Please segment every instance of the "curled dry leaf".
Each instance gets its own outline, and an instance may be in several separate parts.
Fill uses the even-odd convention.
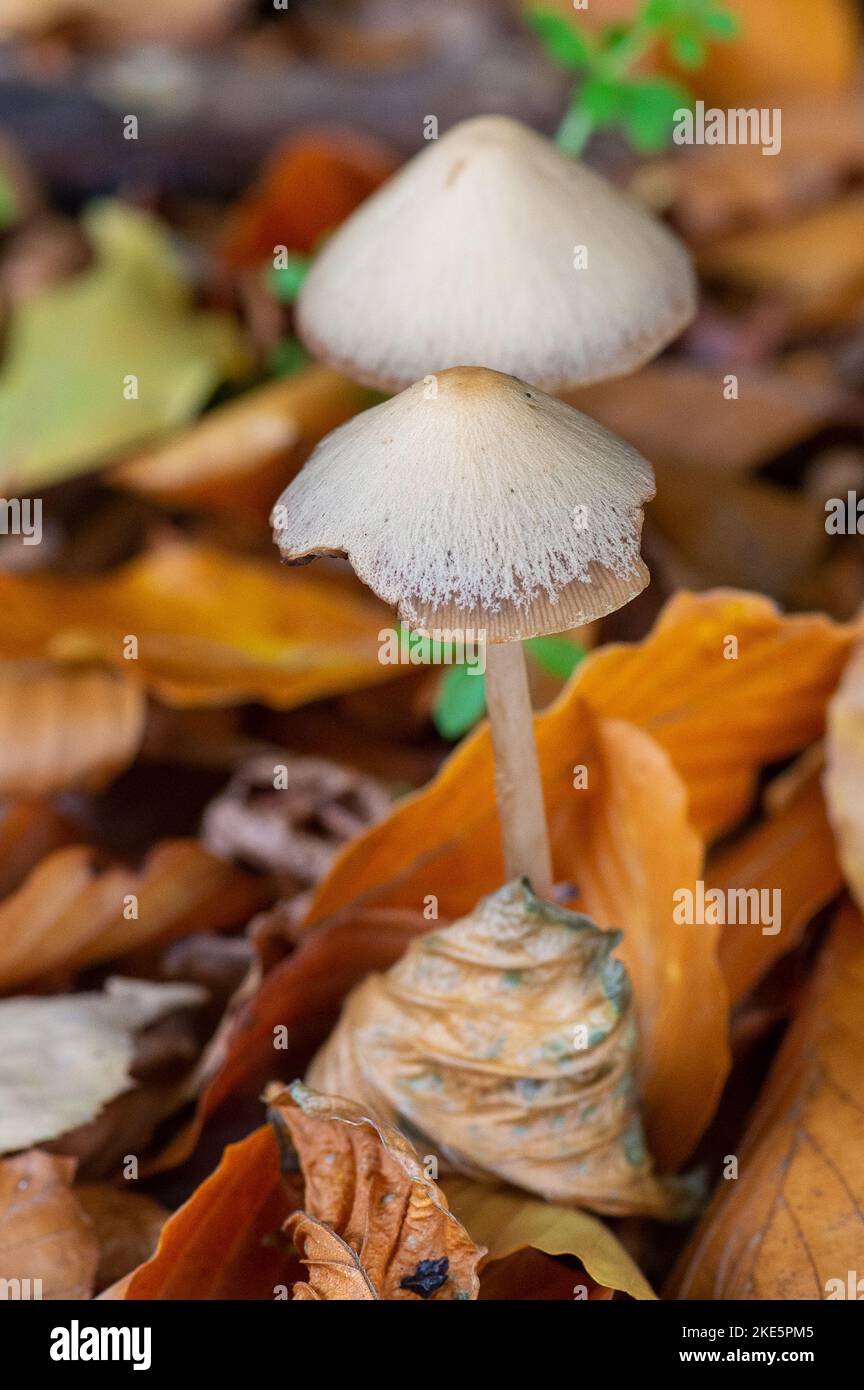
[[[76,1165],[72,1158],[50,1155],[35,1149],[0,1160],[0,1280],[7,1281],[4,1297],[80,1300],[92,1297],[99,1258],[99,1240],[72,1187]]]
[[[308,1285],[295,1286],[295,1299],[463,1300],[476,1298],[478,1289],[477,1266],[484,1253],[448,1208],[446,1196],[426,1175],[415,1151],[401,1133],[347,1100],[317,1093],[297,1081],[287,1089],[273,1084],[264,1095],[278,1130],[286,1132],[299,1158],[305,1181],[304,1211],[295,1215],[288,1224],[308,1271]]]
[[[92,1120],[108,1102],[133,1085],[129,1073],[134,1053],[134,1034],[174,1010],[202,1003],[204,992],[193,986],[118,979],[108,980],[104,991],[49,997],[18,997],[0,1002],[0,1152],[10,1152],[59,1137]]]
[[[87,269],[20,305],[10,324],[0,392],[0,436],[4,443],[0,482],[3,488],[26,491],[71,477],[162,429],[177,426],[196,414],[219,382],[246,369],[249,360],[234,323],[227,317],[194,309],[191,291],[180,276],[167,230],[154,218],[125,204],[108,201],[91,205],[84,218],[85,229],[94,246],[95,260]]]
[[[300,757],[277,750],[249,759],[232,778],[223,792],[206,807],[202,822],[202,838],[209,849],[221,858],[235,859],[272,872],[287,874],[305,887],[316,882],[326,873],[342,845],[388,813],[392,798],[375,779],[323,759]]]
[[[856,646],[829,707],[824,786],[829,816],[835,833],[838,854],[846,880],[859,907],[864,908],[864,643]]]
[[[177,840],[157,845],[138,872],[116,865],[98,869],[92,850],[78,844],[49,853],[13,894],[0,903],[0,991],[6,991],[62,967],[73,971],[94,963],[116,959],[148,943],[197,930],[215,931],[245,921],[268,897],[266,885],[213,857],[194,840]],[[137,915],[127,915],[126,907],[134,899]]]
[[[567,1255],[578,1258],[591,1279],[597,1284],[640,1300],[653,1300],[656,1296],[627,1251],[610,1229],[595,1217],[576,1208],[566,1208],[528,1197],[521,1193],[460,1177],[449,1177],[443,1183],[451,1208],[476,1240],[487,1247],[484,1268],[529,1248],[554,1256]]]
[[[320,439],[369,403],[368,391],[325,367],[314,364],[290,376],[255,388],[207,413],[192,426],[141,455],[114,468],[110,481],[167,504],[221,511],[242,511],[266,518],[274,500],[298,470],[310,450]]]
[[[127,636],[135,633],[137,644],[136,677],[167,703],[181,706],[222,705],[257,699],[282,709],[387,679],[405,670],[380,664],[378,632],[390,620],[386,610],[350,583],[297,576],[286,584],[277,564],[252,561],[180,541],[161,546],[108,575],[85,579],[0,574],[0,658],[48,658],[61,663],[100,662],[128,675]]]
[[[417,939],[386,975],[372,975],[351,993],[338,1026],[309,1068],[310,1085],[324,1091],[355,1096],[393,1124],[403,1125],[462,1172],[502,1178],[553,1201],[576,1202],[613,1214],[679,1215],[688,1203],[682,1187],[656,1179],[645,1147],[632,1074],[634,1035],[630,983],[624,966],[611,955],[620,935],[601,931],[587,918],[537,899],[524,882],[515,881],[481,902],[469,917]]]
[[[68,788],[98,790],[134,759],[143,736],[147,699],[137,683],[100,669],[66,670],[23,664],[0,665],[0,796],[47,796]]]
[[[864,1040],[864,924],[857,912],[846,906],[840,913],[804,1002],[784,1042],[741,1148],[737,1181],[720,1181],[718,1194],[684,1254],[670,1287],[670,1296],[685,1299],[813,1299],[858,1296],[847,1292],[848,1271],[859,1270],[864,1236],[864,1092],[860,1062]]]

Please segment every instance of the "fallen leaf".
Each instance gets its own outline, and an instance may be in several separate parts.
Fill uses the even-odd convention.
[[[144,694],[136,683],[102,670],[57,670],[51,666],[0,665],[0,795],[15,797],[47,796],[66,789],[98,790],[134,759],[143,736],[146,707]]]
[[[653,1300],[656,1295],[622,1244],[606,1225],[588,1213],[573,1207],[564,1207],[530,1198],[521,1193],[458,1177],[449,1177],[442,1183],[452,1210],[476,1241],[487,1247],[481,1279],[481,1297],[485,1273],[489,1265],[529,1247],[549,1255],[569,1255],[579,1259],[592,1280],[606,1288],[627,1294],[638,1300]],[[577,1281],[571,1271],[571,1283]]]
[[[99,1247],[99,1261],[94,1287],[99,1291],[116,1282],[151,1257],[169,1213],[149,1196],[131,1191],[121,1191],[105,1183],[87,1183],[76,1186],[75,1195],[93,1227]]]
[[[668,603],[652,631],[640,644],[604,646],[588,654],[556,703],[534,719],[557,880],[576,881],[569,819],[574,802],[574,769],[589,738],[585,706],[601,717],[629,721],[650,734],[667,754],[687,790],[689,820],[700,835],[714,836],[736,824],[747,808],[758,769],[800,749],[822,735],[828,698],[836,685],[855,631],[818,616],[781,616],[771,601],[732,590],[700,595],[680,594]],[[399,803],[388,817],[347,847],[315,892],[305,923],[310,926],[396,879],[387,901],[411,908],[422,907],[424,893],[436,892],[443,915],[454,916],[469,910],[480,894],[493,890],[502,880],[502,861],[496,839],[491,743],[484,727],[463,742],[427,787]]]
[[[675,917],[676,893],[693,889],[702,872],[704,846],[689,824],[686,791],[663,749],[641,730],[620,720],[596,721],[594,750],[588,755],[588,786],[575,794],[569,831],[573,846],[573,881],[579,884],[584,907],[600,925],[621,929],[620,954],[632,978],[637,1025],[637,1062],[649,1148],[661,1169],[675,1169],[687,1157],[713,1115],[729,1069],[728,1000],[717,958],[719,927],[701,923],[681,924]],[[694,1015],[693,998],[702,1001]]]
[[[226,258],[231,266],[255,268],[272,261],[276,247],[283,245],[290,251],[311,252],[322,235],[340,223],[395,170],[398,162],[393,154],[375,139],[347,130],[304,133],[280,146],[267,164],[256,187],[243,197],[230,216],[225,249]]]
[[[552,1201],[580,1203],[602,1212],[673,1217],[686,1207],[686,1193],[655,1178],[645,1145],[632,1071],[634,1042],[630,978],[612,953],[620,934],[599,931],[589,919],[535,898],[524,882],[515,881],[479,903],[470,915],[418,938],[386,975],[370,975],[349,996],[338,1025],[309,1068],[309,1084],[322,1092],[351,1095],[390,1123],[407,1128],[457,1171],[505,1180]]]
[[[183,706],[218,705],[258,700],[283,708],[396,677],[411,668],[381,664],[378,631],[391,620],[387,610],[347,581],[284,574],[278,567],[176,540],[145,554],[114,573],[94,578],[72,579],[53,576],[0,574],[0,655],[11,659],[46,658],[62,663],[100,662],[127,676],[132,668],[139,682],[167,703]]]
[[[217,931],[242,922],[269,899],[266,884],[216,859],[195,841],[177,840],[157,844],[138,873],[118,865],[98,868],[92,849],[77,844],[47,854],[13,895],[0,902],[0,990],[6,991],[62,967],[69,970],[119,958],[148,943],[167,940],[197,930]]]
[[[426,1174],[415,1151],[401,1133],[347,1100],[317,1093],[297,1081],[287,1089],[274,1084],[265,1093],[272,1121],[297,1152],[305,1181],[304,1211],[291,1217],[287,1226],[307,1267],[307,1285],[295,1286],[294,1298],[306,1299],[464,1300],[476,1298],[478,1289],[477,1266],[484,1253],[448,1208],[446,1196]]]
[[[134,1055],[134,1034],[172,1010],[202,1003],[204,995],[197,987],[178,984],[167,985],[119,978],[108,981],[103,992],[43,997],[19,997],[0,1001],[0,1154],[60,1137],[93,1119],[107,1102],[132,1086],[129,1070]]]
[[[719,962],[733,1005],[739,1004],[778,959],[797,945],[811,919],[835,897],[842,887],[842,877],[817,773],[811,773],[782,805],[773,811],[769,808],[763,820],[712,858],[706,873],[706,885],[724,890],[777,894],[781,909],[780,930],[775,933],[754,923],[723,926],[720,931]]]
[[[288,1243],[279,1235],[286,1219],[298,1207],[303,1190],[296,1177],[280,1173],[279,1150],[273,1128],[265,1124],[239,1143],[227,1146],[216,1169],[166,1222],[155,1255],[131,1274],[116,1296],[130,1300],[286,1299],[291,1283],[303,1273]]]
[[[839,915],[802,1006],[787,1035],[741,1146],[737,1181],[720,1181],[717,1195],[682,1258],[670,1285],[669,1296],[681,1299],[817,1300],[827,1297],[846,1297],[849,1273],[859,1268],[864,1232],[864,1098],[860,1062],[864,1040],[864,922],[848,905]]]
[[[201,829],[202,840],[214,855],[290,876],[296,883],[309,887],[326,873],[340,849],[351,838],[388,813],[392,797],[374,779],[320,758],[299,757],[280,750],[255,756],[242,764],[223,790],[204,810]]]
[[[710,44],[705,65],[698,72],[698,95],[708,104],[715,103],[723,107],[754,103],[758,106],[771,106],[791,94],[841,90],[854,84],[860,31],[854,6],[847,0],[824,0],[816,10],[810,0],[723,0],[723,7],[740,18],[739,30],[733,42]]]
[[[864,644],[857,644],[851,656],[838,688],[829,706],[824,787],[829,817],[837,843],[837,851],[846,880],[859,907],[864,907]]]
[[[92,1297],[99,1255],[97,1237],[72,1188],[76,1165],[72,1158],[53,1156],[35,1149],[0,1160],[0,1280],[4,1281],[6,1298],[58,1300],[80,1300]]]
[[[95,252],[94,265],[20,305],[10,322],[0,385],[0,434],[4,443],[0,486],[25,492],[52,484],[100,464],[117,452],[194,416],[220,381],[244,370],[249,364],[234,324],[226,317],[193,309],[190,291],[179,276],[166,231],[155,219],[120,202],[92,204],[83,221]]]
[[[289,1218],[286,1229],[299,1253],[301,1262],[305,1266],[307,1281],[295,1284],[292,1299],[303,1301],[378,1301],[379,1297],[364,1268],[359,1254],[329,1226],[302,1211],[295,1213]]]
[[[600,383],[565,394],[565,399],[629,442],[650,459],[662,482],[665,469],[706,470],[708,487],[715,487],[718,474],[735,476],[754,469],[818,431],[842,409],[842,399],[833,389],[806,386],[780,369],[748,371],[734,404],[727,398],[725,373],[681,362],[654,362],[623,380]],[[692,420],[699,419],[699,431],[692,431]]]
[[[299,469],[311,449],[323,437],[369,403],[370,392],[325,367],[314,364],[290,376],[252,388],[238,398],[214,408],[187,429],[111,470],[109,481],[171,506],[246,513],[266,519],[276,498]]]

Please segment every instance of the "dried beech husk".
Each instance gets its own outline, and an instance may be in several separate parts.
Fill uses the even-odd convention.
[[[552,1201],[584,1205],[604,1213],[679,1217],[693,1205],[689,1183],[657,1177],[646,1149],[633,1076],[635,1036],[629,975],[612,953],[621,933],[599,930],[590,919],[536,898],[524,880],[515,880],[483,900],[466,918],[417,939],[386,975],[372,974],[350,994],[337,1028],[312,1063],[308,1080],[316,1089],[351,1096],[413,1137],[417,1146],[464,1173],[503,1179]]]
[[[304,1210],[293,1213],[285,1225],[308,1271],[308,1283],[294,1285],[295,1300],[476,1300],[479,1288],[477,1266],[487,1250],[474,1242],[460,1221],[450,1212],[446,1196],[426,1174],[418,1156],[404,1136],[349,1100],[317,1093],[296,1080],[288,1089],[272,1082],[264,1096],[279,1139],[297,1152],[305,1182]]]

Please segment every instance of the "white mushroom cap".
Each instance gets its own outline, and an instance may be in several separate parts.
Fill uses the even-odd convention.
[[[384,390],[398,390],[429,372],[467,361],[513,374],[553,391],[631,372],[656,355],[694,317],[697,285],[688,253],[680,241],[631,199],[528,127],[506,117],[486,116],[464,121],[430,144],[362,205],[326,243],[305,281],[298,303],[298,331],[309,350],[348,376]],[[588,263],[577,267],[580,247]]]
[[[643,504],[655,494],[652,467],[631,447],[570,406],[517,379],[481,368],[458,367],[430,376],[390,400],[357,416],[322,440],[272,512],[275,539],[286,562],[302,563],[319,554],[347,555],[357,574],[415,630],[432,635],[472,631],[479,640],[506,641],[569,629],[621,607],[644,588],[650,580],[639,551]]]

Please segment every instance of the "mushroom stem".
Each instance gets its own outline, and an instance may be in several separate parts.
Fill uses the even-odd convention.
[[[486,649],[486,689],[495,760],[495,786],[507,878],[528,877],[536,896],[550,898],[552,887],[551,857],[524,654],[520,642],[489,644]]]

